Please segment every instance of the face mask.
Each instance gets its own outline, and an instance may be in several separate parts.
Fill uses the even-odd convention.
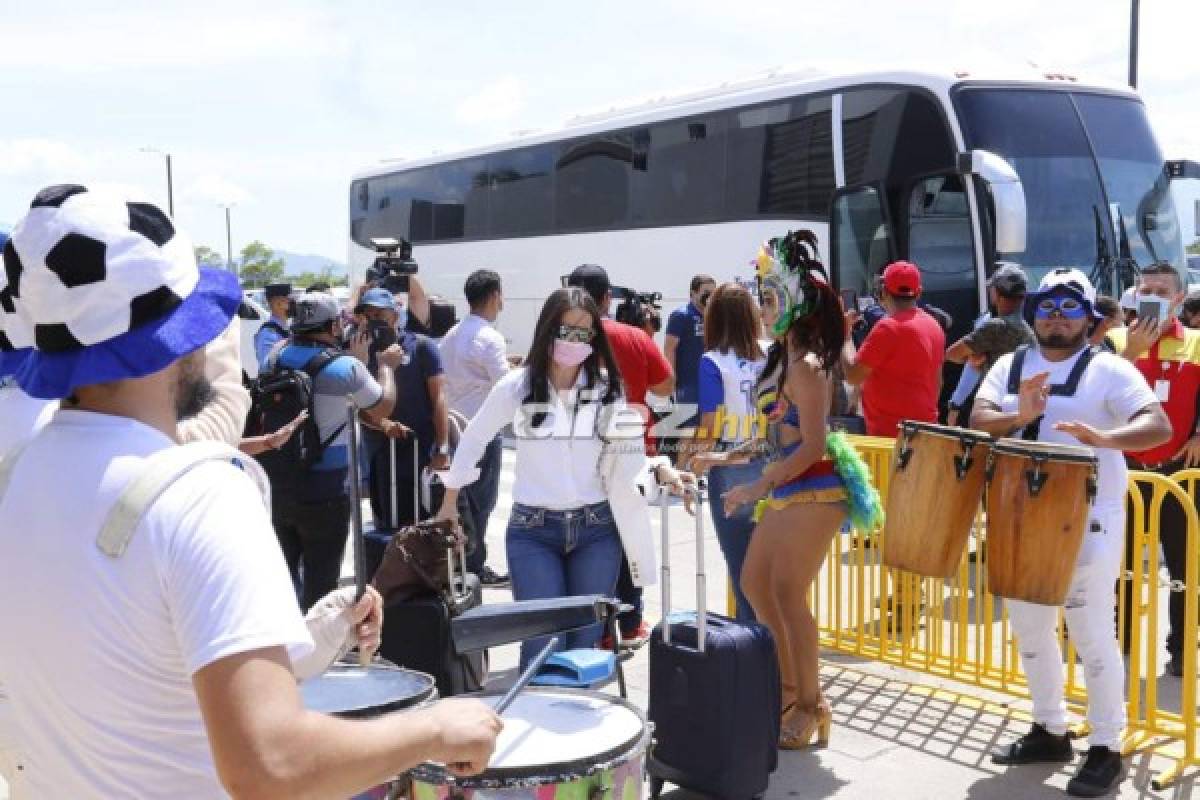
[[[592,353],[592,346],[584,342],[571,342],[560,339],[556,339],[553,344],[552,355],[553,360],[562,367],[576,367],[582,364]]]

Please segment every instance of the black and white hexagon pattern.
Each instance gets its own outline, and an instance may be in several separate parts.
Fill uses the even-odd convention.
[[[61,184],[40,191],[26,216],[16,225],[3,252],[3,268],[0,272],[0,349],[35,347],[47,351],[60,351],[104,342],[165,314],[195,290],[198,273],[190,240],[176,230],[168,216],[151,203],[131,201],[116,191]]]

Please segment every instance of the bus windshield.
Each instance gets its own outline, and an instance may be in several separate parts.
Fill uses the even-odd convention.
[[[1035,281],[1049,268],[1064,266],[1081,267],[1086,273],[1107,260],[1129,255],[1141,268],[1161,259],[1183,269],[1182,239],[1163,169],[1163,161],[1141,103],[1131,98],[1077,92],[967,87],[958,93],[957,100],[967,148],[993,151],[1009,160],[1023,181],[1027,207],[1027,243],[1023,253],[997,253],[998,258],[1016,261],[1026,267]],[[1098,282],[1103,291],[1115,291],[1104,274]]]

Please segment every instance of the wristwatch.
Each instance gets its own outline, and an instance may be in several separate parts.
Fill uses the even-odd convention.
[[[445,456],[450,454],[450,449],[448,444],[444,443],[443,444],[437,445],[434,450],[434,455],[441,455]]]

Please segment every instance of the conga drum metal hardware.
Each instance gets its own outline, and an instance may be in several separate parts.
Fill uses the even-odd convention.
[[[1097,460],[1088,448],[1013,439],[998,440],[989,456],[987,498],[987,571],[990,591],[998,596],[1044,605],[1061,605],[1065,600],[1096,493]]]
[[[905,420],[901,424],[901,433],[897,440],[885,517],[882,560],[884,565],[929,577],[950,578],[957,570],[983,496],[986,461],[982,456],[993,440],[984,432]]]

